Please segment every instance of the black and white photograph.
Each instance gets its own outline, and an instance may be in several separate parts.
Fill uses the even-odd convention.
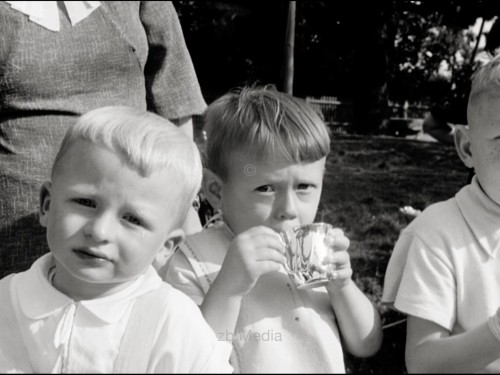
[[[500,2],[487,0],[261,1],[0,1],[0,373],[345,373],[349,374],[500,373]]]

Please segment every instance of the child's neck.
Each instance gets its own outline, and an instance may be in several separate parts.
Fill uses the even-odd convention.
[[[54,265],[53,270],[49,270],[49,280],[56,289],[75,301],[91,300],[108,296],[116,293],[126,288],[135,282],[137,278],[127,281],[115,283],[92,283],[73,278],[74,277],[65,277],[67,276],[65,272],[59,272]]]

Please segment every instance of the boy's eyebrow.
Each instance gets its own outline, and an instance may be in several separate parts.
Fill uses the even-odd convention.
[[[295,183],[304,183],[315,184],[318,182],[316,178],[312,177],[304,176],[300,176],[296,179]],[[278,183],[282,181],[282,179],[271,174],[272,175],[261,177],[260,181],[263,183]]]
[[[93,195],[97,194],[97,189],[92,185],[79,184],[75,185],[68,186],[68,190],[73,193],[80,194]]]

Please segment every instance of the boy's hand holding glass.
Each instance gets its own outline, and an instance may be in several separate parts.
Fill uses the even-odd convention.
[[[267,227],[261,226],[257,226],[239,234],[233,240],[229,248],[216,280],[223,286],[226,296],[242,296],[250,292],[261,275],[275,271],[279,271],[280,267],[286,262],[283,246],[279,236],[275,231]]]
[[[293,228],[279,234],[285,247],[287,260],[285,267],[286,270],[299,288],[313,288],[326,285],[332,282],[336,285],[340,286],[348,280],[353,272],[350,269],[349,255],[345,251],[349,245],[349,241],[344,235],[342,230],[326,223],[312,223]],[[340,252],[337,256],[336,252]]]
[[[329,280],[328,286],[336,289],[340,289],[347,285],[353,273],[351,266],[349,253],[347,252],[350,242],[341,229],[335,228],[330,233],[327,239],[327,243],[333,251],[333,252],[324,259],[324,264],[328,266],[327,277]]]

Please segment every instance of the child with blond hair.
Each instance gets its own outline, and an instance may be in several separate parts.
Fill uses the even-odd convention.
[[[468,127],[457,127],[455,134],[455,145],[462,162],[469,168],[474,168],[475,174],[471,183],[465,186],[452,198],[430,205],[403,230],[396,244],[386,272],[383,295],[383,302],[390,304],[407,315],[406,365],[409,372],[467,372],[500,372],[500,142],[500,54],[477,70],[473,77],[467,108]]]
[[[232,372],[229,359],[231,346],[218,341],[197,307],[187,296],[161,281],[151,263],[163,264],[165,258],[184,237],[181,226],[200,186],[202,175],[201,161],[196,145],[180,130],[167,120],[148,112],[128,107],[105,107],[85,113],[67,132],[53,165],[50,181],[43,183],[40,193],[40,222],[46,229],[50,253],[43,255],[27,271],[7,276],[0,281],[0,319],[2,323],[0,339],[0,372],[73,373]]]
[[[221,211],[223,220],[197,234],[188,237],[160,273],[164,279],[186,293],[200,306],[205,318],[222,341],[232,342],[234,349],[231,363],[237,372],[335,372],[344,373],[343,347],[350,353],[362,357],[373,355],[380,348],[382,336],[378,312],[352,280],[352,271],[347,250],[349,241],[338,227],[330,237],[330,245],[338,250],[327,262],[336,266],[325,286],[310,289],[298,288],[282,267],[285,262],[284,248],[279,233],[314,221],[321,195],[326,158],[330,150],[330,139],[328,129],[316,111],[304,100],[277,91],[271,87],[246,87],[222,96],[210,105],[205,114],[207,167],[204,184],[204,194],[214,208]]]

